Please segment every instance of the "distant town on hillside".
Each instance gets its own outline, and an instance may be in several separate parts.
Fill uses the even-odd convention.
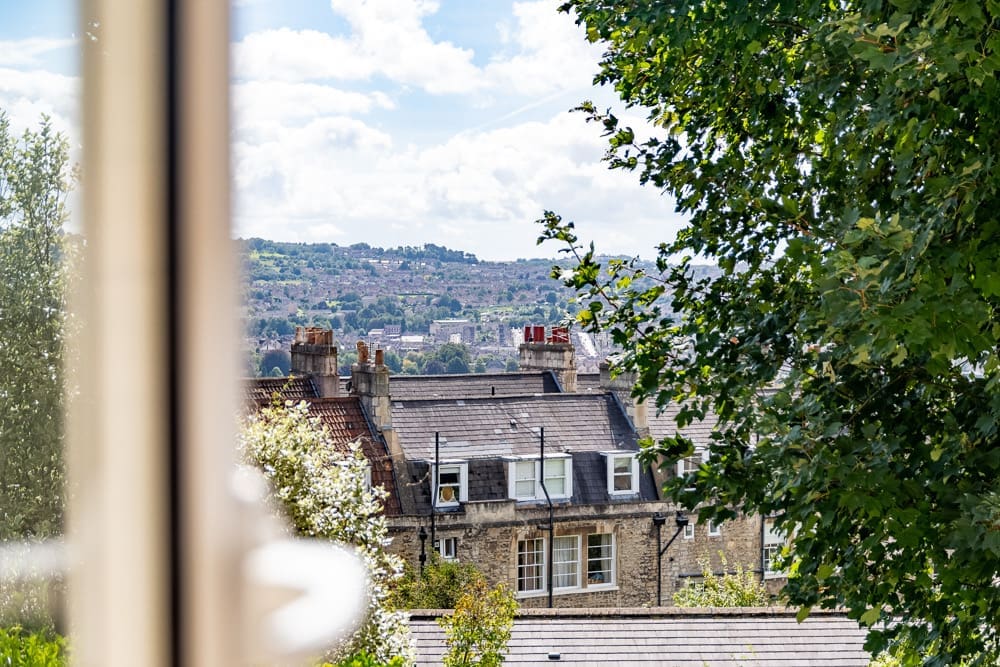
[[[348,374],[357,340],[386,351],[386,364],[396,373],[424,374],[516,370],[518,349],[524,326],[561,324],[570,320],[577,309],[573,292],[550,276],[554,259],[522,259],[504,262],[481,261],[473,254],[432,244],[384,249],[363,243],[345,246],[329,243],[290,243],[253,238],[237,240],[245,271],[243,309],[246,325],[247,373],[253,376],[288,373],[288,352],[296,325],[317,326],[333,329],[341,350],[340,363],[344,373]],[[580,371],[596,371],[599,361],[614,351],[608,337],[572,330]],[[641,262],[642,268],[654,273],[653,262]],[[702,267],[698,270],[712,271],[715,267]]]

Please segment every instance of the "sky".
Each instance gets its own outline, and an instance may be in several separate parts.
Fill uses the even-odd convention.
[[[570,109],[586,99],[613,108],[637,127],[645,124],[640,111],[622,109],[612,91],[592,86],[602,47],[589,44],[571,16],[557,12],[557,0],[234,0],[232,32],[232,133],[234,236],[305,242],[364,243],[384,247],[436,243],[490,260],[557,256],[558,244],[535,245],[541,228],[534,223],[548,208],[575,222],[581,239],[594,241],[599,252],[653,257],[656,244],[672,237],[681,224],[670,199],[650,187],[639,187],[636,175],[609,171],[601,161],[606,145],[598,128]],[[79,145],[76,106],[79,88],[76,15],[69,0],[35,0],[28,2],[0,2],[0,104],[16,127],[30,126],[44,112]]]

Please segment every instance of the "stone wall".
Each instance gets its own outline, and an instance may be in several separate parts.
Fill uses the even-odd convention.
[[[665,503],[623,503],[615,505],[576,507],[565,504],[555,506],[555,536],[579,535],[581,587],[564,591],[556,590],[553,596],[554,607],[639,607],[656,605],[657,546],[653,515],[658,512],[666,516],[667,522],[661,529],[662,544],[666,544],[676,529],[673,507]],[[545,505],[528,505],[503,501],[466,503],[461,511],[437,514],[435,521],[437,538],[457,538],[457,557],[459,561],[475,563],[491,583],[503,581],[517,590],[517,541],[539,537],[548,540],[548,511]],[[700,559],[707,559],[714,571],[733,570],[738,564],[756,572],[760,570],[760,520],[754,516],[723,523],[717,536],[709,536],[707,525],[695,525],[693,538],[678,536],[662,558],[662,599],[664,605],[671,605],[674,591],[701,575]],[[615,548],[615,584],[595,589],[586,585],[587,559],[587,534],[613,533]],[[430,532],[430,517],[408,517],[391,518],[392,550],[417,567],[420,545],[417,536],[420,525]],[[543,592],[518,595],[523,608],[545,607],[549,596]],[[429,537],[425,548],[430,552],[433,546]],[[725,554],[727,566],[723,569],[721,553]]]

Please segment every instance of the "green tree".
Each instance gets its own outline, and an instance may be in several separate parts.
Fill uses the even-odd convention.
[[[751,570],[744,569],[742,565],[737,565],[735,572],[725,572],[719,576],[714,573],[709,560],[701,560],[702,581],[691,581],[673,595],[674,605],[681,607],[761,607],[770,605],[771,597],[765,586]],[[721,560],[724,569],[727,565],[727,559],[723,556]]]
[[[262,470],[270,485],[273,497],[299,535],[333,540],[355,546],[364,559],[369,573],[370,595],[368,614],[362,626],[346,644],[335,648],[336,658],[367,652],[375,661],[388,662],[398,656],[411,665],[414,660],[412,641],[405,617],[392,609],[388,601],[390,586],[402,568],[401,560],[385,551],[389,530],[381,507],[386,491],[380,487],[369,487],[367,480],[368,465],[356,443],[347,454],[339,448],[319,419],[310,417],[306,403],[295,404],[269,406],[247,418],[240,433],[240,449],[245,459]]]
[[[660,244],[652,285],[637,288],[635,261],[597,262],[592,247],[581,246],[570,224],[547,212],[542,237],[570,244],[578,262],[562,279],[585,300],[577,318],[585,327],[606,329],[626,351],[619,367],[637,372],[639,395],[681,404],[680,426],[714,412],[719,421],[707,467],[669,486],[673,498],[718,522],[740,510],[773,516],[791,537],[791,576],[784,593],[800,608],[843,606],[871,630],[867,647],[877,653],[888,641],[905,642],[918,654],[934,648],[927,664],[1000,661],[1000,625],[983,619],[1000,619],[1000,442],[1000,239],[998,85],[1000,4],[970,0],[846,0],[678,1],[570,0],[563,4],[605,50],[596,81],[613,85],[627,105],[646,110],[651,128],[633,128],[587,103],[581,107],[609,138],[609,167],[637,172],[638,179],[670,195],[688,222],[675,238]],[[647,448],[647,462],[691,454],[692,443],[670,437]],[[694,260],[716,262],[718,273],[695,273]]]
[[[489,589],[483,578],[474,579],[456,603],[454,613],[438,619],[439,624],[444,628],[448,650],[441,660],[446,667],[499,667],[504,662],[518,605],[514,594],[503,582]]]
[[[66,138],[54,131],[48,119],[43,117],[38,131],[27,130],[18,138],[12,134],[7,116],[0,110],[0,452],[0,536],[1,540],[46,537],[61,531],[64,504],[63,435],[63,347],[66,312],[65,294],[67,246],[63,228],[67,215],[65,202],[72,183]]]
[[[475,581],[483,579],[483,575],[473,564],[444,560],[436,552],[432,552],[422,572],[408,563],[404,564],[403,575],[394,583],[391,600],[393,607],[401,609],[447,609],[454,608],[463,592]]]

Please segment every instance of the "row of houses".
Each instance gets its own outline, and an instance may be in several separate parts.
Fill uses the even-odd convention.
[[[306,401],[340,442],[360,441],[371,466],[372,481],[390,492],[385,508],[392,538],[391,550],[417,566],[433,548],[444,558],[475,563],[491,582],[507,581],[525,607],[634,607],[668,605],[673,592],[701,573],[706,560],[715,571],[740,565],[777,584],[781,574],[770,570],[770,558],[780,543],[760,516],[743,516],[720,525],[697,522],[697,515],[686,516],[660,494],[663,481],[697,461],[685,460],[650,471],[638,462],[639,439],[649,434],[656,438],[674,434],[677,428],[671,410],[659,414],[633,399],[627,378],[611,378],[605,363],[598,374],[577,373],[573,346],[564,336],[533,336],[519,347],[521,372],[433,376],[391,376],[379,349],[372,353],[360,342],[350,377],[337,376],[337,350],[331,331],[299,327],[292,348],[292,377],[255,379],[247,383],[247,400],[252,406],[267,403],[275,397]],[[714,424],[704,421],[684,429],[682,433],[704,448]]]

